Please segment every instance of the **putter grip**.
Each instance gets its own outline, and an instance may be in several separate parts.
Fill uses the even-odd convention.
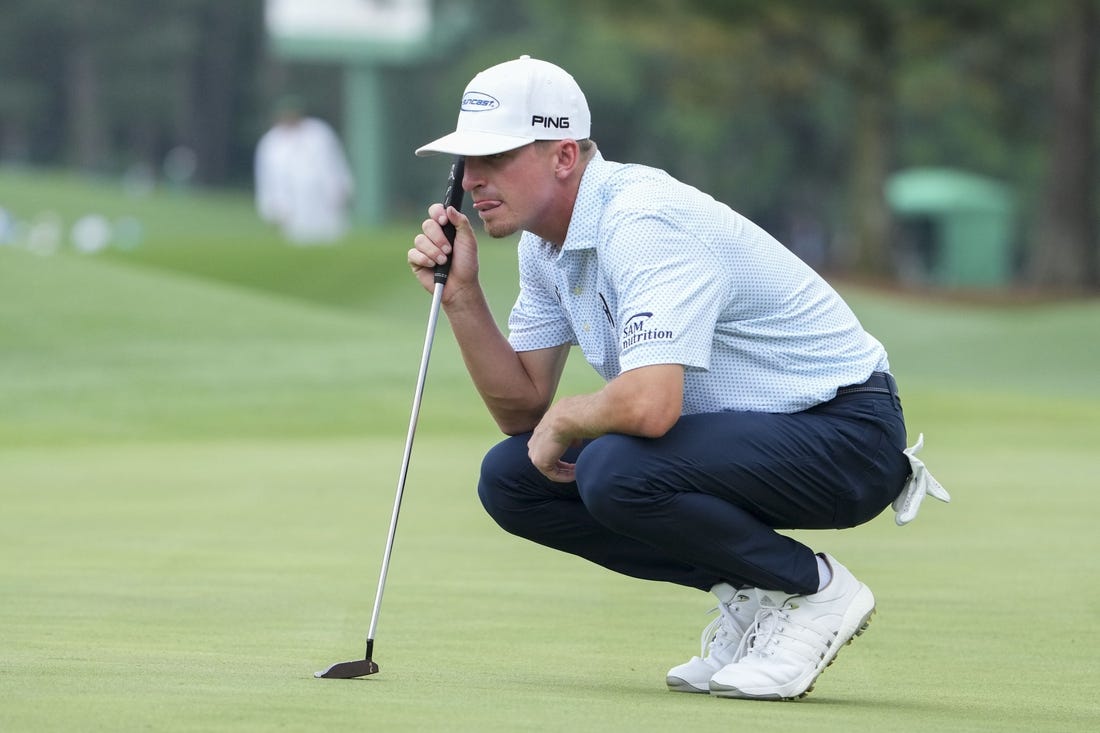
[[[462,186],[462,182],[464,171],[464,160],[463,156],[457,156],[452,164],[450,171],[447,187],[442,202],[445,209],[452,206],[461,211],[464,193]],[[456,230],[454,225],[449,222],[443,226],[444,233],[452,247],[452,252],[445,263],[434,268],[434,280],[437,284],[446,282],[450,270],[454,252],[453,247],[456,235]]]

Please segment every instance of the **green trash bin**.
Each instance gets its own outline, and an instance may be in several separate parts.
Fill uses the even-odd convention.
[[[1014,197],[1007,186],[995,180],[963,171],[945,168],[917,168],[898,172],[887,181],[886,199],[908,236],[909,246],[918,249],[929,282],[943,287],[999,287],[1011,282],[1014,275],[1014,250],[1015,206]]]

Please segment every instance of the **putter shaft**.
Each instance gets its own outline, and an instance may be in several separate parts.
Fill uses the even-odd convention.
[[[364,676],[378,672],[379,668],[372,658],[374,639],[377,627],[411,455],[433,342],[444,289],[451,265],[451,258],[434,269],[434,289],[406,440],[389,527],[366,644],[365,659],[334,664],[326,670],[315,673],[315,677],[345,679]],[[461,209],[463,196],[462,184],[465,159],[459,155],[453,162],[443,200],[444,207]],[[456,227],[448,222],[443,228],[444,234],[453,247],[455,241]]]

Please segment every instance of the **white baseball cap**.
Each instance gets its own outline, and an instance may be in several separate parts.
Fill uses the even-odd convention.
[[[590,136],[591,116],[584,94],[572,76],[556,65],[524,55],[518,59],[499,64],[481,72],[472,79],[463,93],[456,131],[418,148],[415,155],[421,156],[439,153],[467,156],[484,156],[503,152],[524,146],[537,140],[586,139]]]

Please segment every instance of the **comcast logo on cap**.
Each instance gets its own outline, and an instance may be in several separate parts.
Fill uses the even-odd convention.
[[[492,110],[499,107],[500,103],[497,99],[490,95],[478,92],[470,91],[465,94],[461,103],[461,111],[475,112]]]

